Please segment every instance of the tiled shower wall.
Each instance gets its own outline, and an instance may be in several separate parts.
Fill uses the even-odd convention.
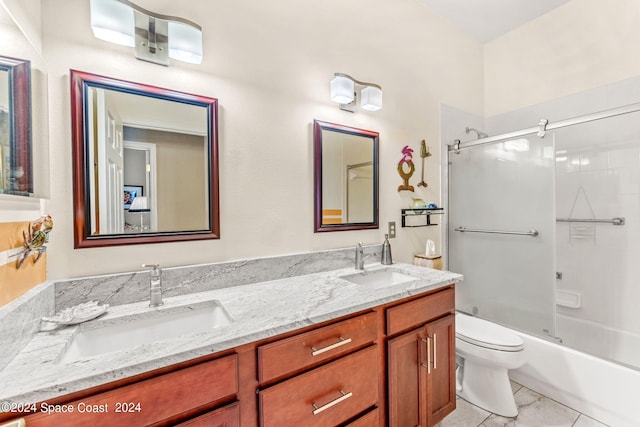
[[[625,217],[625,225],[557,222],[556,227],[556,270],[562,273],[562,279],[556,281],[557,289],[576,293],[581,298],[579,308],[557,306],[557,333],[567,345],[596,355],[634,364],[630,359],[625,359],[624,353],[638,354],[637,347],[640,343],[640,319],[637,315],[637,308],[640,303],[640,289],[637,285],[640,274],[640,196],[640,112],[623,115],[564,128],[548,133],[545,138],[554,138],[556,154],[556,217],[611,219],[615,217]],[[540,119],[545,118],[553,122],[640,102],[640,78],[630,79],[487,119],[486,126],[490,135],[536,126]]]
[[[585,125],[583,129],[566,129],[556,134],[556,195],[557,213],[559,217],[609,219],[616,217],[625,217],[625,225],[573,223],[557,223],[557,269],[562,272],[562,280],[557,281],[558,288],[576,292],[581,295],[581,303],[579,308],[558,307],[558,312],[625,331],[640,333],[640,318],[637,314],[637,308],[640,301],[640,289],[637,285],[640,274],[640,240],[633,236],[640,236],[640,125],[640,112]]]

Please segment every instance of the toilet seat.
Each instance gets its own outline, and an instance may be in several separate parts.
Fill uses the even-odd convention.
[[[524,342],[521,337],[514,333],[510,330],[488,321],[463,314],[457,312],[456,317],[456,338],[457,338],[470,344],[493,350],[509,352],[517,352],[524,350]]]

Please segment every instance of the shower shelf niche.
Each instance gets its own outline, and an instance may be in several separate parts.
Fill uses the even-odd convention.
[[[439,224],[431,223],[431,215],[440,215],[444,214],[444,208],[434,208],[430,209],[426,208],[408,208],[406,209],[401,209],[402,215],[401,223],[402,227],[416,227],[435,226]],[[417,217],[419,216],[424,216],[427,222],[423,224],[413,225],[406,225],[406,217]]]

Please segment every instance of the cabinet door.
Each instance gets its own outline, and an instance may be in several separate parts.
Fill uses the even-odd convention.
[[[427,369],[428,375],[428,425],[433,426],[454,410],[456,402],[455,361],[455,341],[454,314],[440,319],[426,325],[428,362],[431,366]]]
[[[405,333],[388,341],[388,376],[389,426],[394,427],[427,427],[427,369],[422,365],[426,363],[426,329],[422,327]]]
[[[455,409],[455,344],[454,315],[450,315],[401,335],[388,341],[389,403],[389,426],[406,427],[432,427]]]

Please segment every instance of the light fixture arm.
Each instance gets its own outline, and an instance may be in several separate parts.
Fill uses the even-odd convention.
[[[124,4],[139,12],[154,18],[169,21],[179,22],[193,27],[202,32],[201,26],[194,22],[190,20],[184,18],[168,15],[161,14],[147,10],[127,0],[114,0],[120,3]]]
[[[380,85],[373,83],[369,83],[360,81],[354,78],[349,75],[342,73],[334,73],[334,76],[347,78],[351,80],[358,85],[362,86],[366,86],[378,88],[378,89],[382,90],[382,88]]]

